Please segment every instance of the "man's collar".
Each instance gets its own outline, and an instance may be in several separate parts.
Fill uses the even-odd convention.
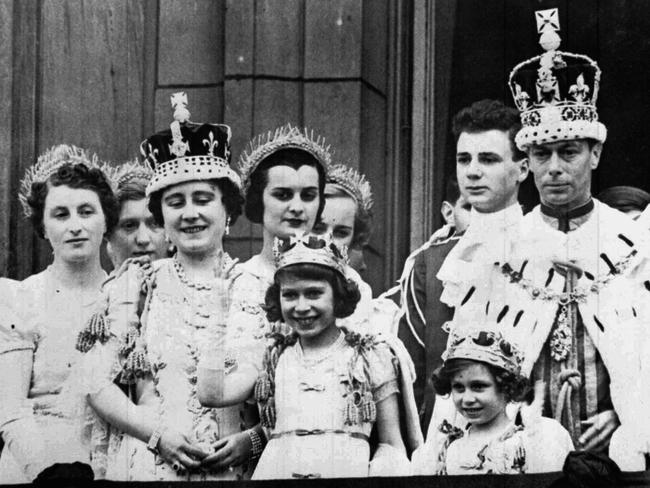
[[[495,212],[487,213],[478,212],[476,209],[472,208],[470,215],[470,223],[469,228],[481,226],[481,227],[490,226],[507,227],[520,221],[523,215],[523,212],[518,202],[517,202],[501,210]]]
[[[558,220],[558,230],[565,233],[570,230],[570,221],[579,219],[588,215],[593,211],[595,205],[593,199],[589,197],[589,201],[579,207],[569,210],[559,210],[548,206],[543,203],[540,204],[541,213],[545,216]]]

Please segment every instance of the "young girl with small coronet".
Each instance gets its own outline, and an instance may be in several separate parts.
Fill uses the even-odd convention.
[[[447,349],[443,355],[444,365],[434,372],[432,380],[437,395],[450,395],[456,411],[456,418],[444,419],[436,431],[430,430],[426,443],[413,454],[412,475],[503,474],[512,474],[561,471],[566,455],[574,448],[569,434],[555,419],[541,417],[535,405],[519,406],[512,417],[508,415],[507,407],[512,402],[520,402],[529,390],[527,379],[520,374],[520,366],[523,358],[518,349],[498,332],[485,328],[452,335]]]
[[[266,293],[266,309],[270,322],[281,320],[292,330],[287,334],[272,334],[261,365],[239,363],[227,374],[218,371],[223,358],[216,359],[215,369],[202,368],[199,372],[199,397],[205,406],[219,406],[240,400],[242,395],[254,393],[269,440],[254,474],[253,479],[357,477],[408,474],[408,460],[399,427],[398,374],[395,358],[388,346],[371,335],[362,335],[337,326],[336,320],[352,314],[359,299],[358,285],[345,277],[344,260],[335,245],[312,236],[295,238],[279,247],[274,283]],[[377,430],[380,444],[371,463],[369,437],[374,425]]]

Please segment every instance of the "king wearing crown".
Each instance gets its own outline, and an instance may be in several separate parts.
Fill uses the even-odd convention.
[[[556,418],[570,433],[577,449],[605,451],[626,470],[645,469],[644,455],[650,450],[650,428],[646,419],[650,398],[649,356],[650,348],[650,235],[641,225],[590,196],[592,172],[598,166],[607,129],[598,119],[596,104],[601,72],[596,62],[586,56],[558,51],[560,42],[557,9],[536,12],[544,53],[517,65],[510,76],[510,86],[524,126],[516,137],[518,148],[526,152],[542,204],[525,216],[498,262],[473,262],[473,278],[446,282],[442,300],[455,307],[454,322],[467,323],[487,316],[499,324],[503,333],[524,351],[523,373],[545,383],[543,415]]]

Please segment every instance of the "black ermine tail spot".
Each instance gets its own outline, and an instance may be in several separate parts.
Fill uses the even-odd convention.
[[[632,306],[632,310],[634,317],[637,317],[637,313],[635,308],[633,307]]]
[[[507,313],[509,309],[509,305],[505,305],[497,317],[497,323],[500,323]]]
[[[592,281],[595,279],[594,275],[591,273],[587,271],[584,271],[584,273],[585,277]]]
[[[609,258],[605,253],[601,253],[600,256],[605,262],[609,268],[611,274],[618,274],[617,270]]]
[[[524,312],[523,310],[520,310],[516,315],[513,325],[513,327],[516,327],[518,324]]]
[[[646,280],[644,283],[645,288],[649,291],[650,291],[650,280]]]
[[[549,271],[547,279],[545,283],[545,286],[548,286],[552,280],[554,275],[555,271],[552,267]]]
[[[628,246],[633,247],[634,245],[634,243],[628,238],[622,234],[619,234],[618,237],[620,239],[628,245]]]
[[[522,264],[520,269],[519,272],[520,275],[523,275],[525,268],[528,262],[528,260],[525,260]]]
[[[485,310],[485,314],[488,315],[490,306],[490,302],[489,300],[486,304]]]
[[[598,318],[594,315],[594,317],[593,317],[596,324],[603,333],[604,331],[604,327],[603,325]]]
[[[475,288],[473,285],[468,291],[466,295],[463,299],[461,303],[461,306],[465,304],[471,297],[473,294],[475,290]]]

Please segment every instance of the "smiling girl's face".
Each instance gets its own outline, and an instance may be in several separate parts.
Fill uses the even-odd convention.
[[[335,323],[334,306],[334,293],[331,284],[326,280],[303,279],[288,277],[280,282],[280,306],[285,323],[291,327],[299,336],[303,345],[321,345],[328,344],[338,336],[339,331]]]
[[[453,375],[451,379],[451,396],[457,410],[472,424],[486,428],[507,418],[506,413],[507,400],[504,394],[499,388],[491,371],[485,364],[478,362],[473,362],[469,365],[464,367]]]

